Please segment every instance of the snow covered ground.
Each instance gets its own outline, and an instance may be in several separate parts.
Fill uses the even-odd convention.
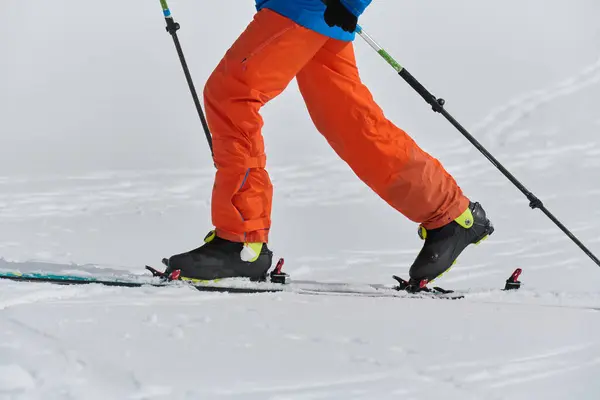
[[[204,294],[185,288],[144,288],[68,287],[0,282],[0,399],[511,399],[600,399],[600,270],[540,212],[529,210],[526,199],[443,119],[436,115],[365,45],[356,41],[362,76],[387,114],[447,167],[470,197],[483,203],[497,230],[482,246],[468,249],[455,268],[438,282],[440,286],[482,292],[461,301],[298,296],[290,293],[253,295]],[[60,0],[46,3],[6,0],[0,20],[0,246],[1,270],[76,272],[82,274],[141,274],[144,264],[158,264],[162,257],[197,246],[210,227],[209,204],[213,172],[204,139],[158,5],[139,0],[123,2],[118,11],[106,4]],[[363,26],[435,93],[446,98],[449,110],[596,253],[600,254],[600,116],[597,103],[600,92],[600,3],[591,0],[478,2],[474,0],[418,2],[375,2],[363,19]],[[294,84],[264,111],[270,171],[276,188],[272,248],[286,260],[293,278],[326,281],[391,283],[391,274],[405,274],[421,244],[414,226],[367,190],[327,146],[310,123]],[[182,28],[181,39],[199,87],[253,13],[251,1],[223,0],[206,5],[189,0],[172,1],[171,7]],[[516,267],[524,268],[524,288],[518,293],[496,292]]]

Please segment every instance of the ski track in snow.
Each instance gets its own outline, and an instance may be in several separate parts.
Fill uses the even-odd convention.
[[[18,221],[54,217],[66,218],[83,216],[101,212],[110,217],[131,213],[136,214],[163,213],[182,204],[199,206],[208,208],[210,204],[206,194],[212,186],[214,172],[199,170],[161,170],[159,171],[114,171],[68,178],[51,176],[32,179],[21,177],[8,177],[0,178],[0,186],[4,189],[0,194],[0,219]],[[352,203],[365,201],[359,195],[368,191],[362,183],[354,181],[341,182],[339,187],[334,191],[327,190],[332,179],[343,181],[348,172],[345,166],[329,161],[317,161],[310,164],[291,167],[273,167],[270,172],[280,180],[291,183],[277,189],[280,200],[291,206],[312,206],[318,198],[321,205],[332,206],[341,203]],[[46,187],[48,190],[19,191],[30,187]]]
[[[586,67],[582,68],[580,72],[550,87],[523,94],[511,100],[506,104],[496,108],[479,123],[474,125],[472,129],[476,132],[485,132],[488,137],[496,137],[502,135],[541,107],[564,97],[571,96],[600,83],[600,58],[596,62]],[[563,148],[554,150],[555,152],[568,151]],[[596,154],[596,149],[593,154]]]
[[[556,379],[572,379],[600,368],[600,344],[593,333],[599,321],[584,310],[536,309],[537,327],[526,324],[535,306],[522,303],[516,308],[500,309],[499,305],[473,303],[467,308],[457,302],[411,300],[296,297],[289,294],[232,296],[194,293],[178,289],[136,289],[92,288],[71,297],[55,298],[43,304],[30,302],[0,311],[3,328],[0,353],[12,363],[0,366],[13,379],[0,388],[0,393],[11,393],[17,398],[188,398],[258,399],[369,398],[375,393],[380,397],[436,398],[441,393],[464,398],[527,398],[522,391],[532,386],[551,394],[547,387]],[[455,320],[454,327],[441,331],[420,327],[430,319],[427,313],[443,311],[434,324],[438,327]],[[197,372],[192,383],[185,383],[189,377],[161,369],[158,364],[185,371],[191,368]],[[494,315],[494,324],[482,324],[469,314]],[[3,286],[3,292],[20,291],[23,285],[12,283]],[[583,321],[593,324],[588,335],[578,331]],[[263,370],[248,369],[258,358],[262,358]],[[557,319],[563,322],[562,329],[548,330]],[[408,319],[415,322],[418,332],[405,326]],[[322,365],[307,370],[303,367],[308,361]],[[428,347],[421,345],[435,338],[442,339]],[[495,351],[493,343],[511,344]],[[92,381],[96,389],[93,394],[86,391]],[[367,314],[375,304],[380,312]],[[229,373],[238,377],[222,386],[229,378]],[[66,288],[49,287],[48,290],[62,291]],[[334,312],[352,308],[353,313]],[[582,337],[573,344],[574,334]],[[392,313],[404,316],[394,319]],[[465,330],[456,330],[463,323]],[[227,302],[226,311],[220,304]]]

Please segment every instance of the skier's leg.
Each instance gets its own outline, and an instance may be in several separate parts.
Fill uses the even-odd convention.
[[[311,116],[317,128],[325,137],[334,149],[349,165],[357,175],[387,202],[411,220],[422,224],[429,229],[438,228],[457,218],[467,207],[469,202],[453,179],[436,159],[423,151],[410,136],[387,119],[367,88],[361,81],[357,70],[352,43],[330,40],[315,56],[298,75],[299,86]]]
[[[328,38],[299,25],[267,8],[256,14],[254,19],[229,50],[208,80],[204,91],[207,119],[213,136],[214,158],[217,169],[212,199],[212,213],[213,223],[220,238],[236,242],[267,242],[271,219],[272,186],[265,167],[266,159],[261,131],[263,121],[259,113],[262,106],[282,92],[292,79],[325,43]]]
[[[358,176],[388,203],[410,219],[421,224],[431,234],[423,250],[431,249],[430,243],[435,237],[439,238],[436,232],[458,224],[473,226],[480,223],[487,226],[487,218],[472,207],[453,178],[443,167],[440,162],[422,150],[407,133],[397,127],[386,118],[359,76],[352,44],[331,39],[314,57],[297,76],[300,89],[316,127],[325,137],[333,148],[349,165]],[[424,253],[418,257],[410,275],[416,279],[433,279],[448,269],[457,254],[454,250],[460,248],[459,254],[467,244],[492,232],[483,229],[468,229],[469,234],[460,239],[452,252],[440,256],[438,247],[435,254]],[[428,256],[433,256],[435,265],[428,265]]]
[[[262,106],[282,92],[292,79],[326,42],[327,38],[303,27],[284,17],[269,10],[265,9],[257,13],[253,21],[228,51],[207,82],[204,93],[207,119],[213,138],[214,160],[217,169],[212,198],[212,219],[217,232],[212,232],[206,237],[204,245],[194,250],[172,256],[168,261],[168,271],[180,270],[182,277],[205,280],[233,277],[248,277],[252,279],[263,279],[272,265],[272,253],[266,245],[269,231],[272,195],[272,185],[265,169],[266,159],[261,131],[263,121],[259,113]]]

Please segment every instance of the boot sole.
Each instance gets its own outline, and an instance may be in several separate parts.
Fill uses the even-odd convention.
[[[483,242],[488,239],[490,235],[488,235],[490,234],[486,235],[481,239],[475,243],[474,244],[478,246],[479,245]]]
[[[178,278],[182,281],[188,282],[194,284],[206,284],[217,283],[221,281],[223,279],[205,280],[198,279],[183,277]]]

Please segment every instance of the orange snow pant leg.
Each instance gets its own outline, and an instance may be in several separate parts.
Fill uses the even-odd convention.
[[[299,87],[315,125],[341,158],[346,161],[356,174],[383,199],[411,220],[423,224],[426,229],[433,229],[443,226],[458,217],[467,209],[469,202],[453,178],[445,171],[440,162],[422,150],[408,134],[391,123],[374,101],[370,92],[361,82],[357,68],[352,43],[330,39],[297,76]]]
[[[254,19],[229,50],[210,77],[204,91],[207,120],[213,136],[214,160],[217,169],[212,197],[212,220],[219,237],[236,242],[267,242],[271,223],[272,185],[266,169],[266,159],[261,131],[263,124],[259,111],[266,103],[282,92],[296,75],[313,57],[329,38],[303,27],[269,9],[263,9],[255,15]]]

